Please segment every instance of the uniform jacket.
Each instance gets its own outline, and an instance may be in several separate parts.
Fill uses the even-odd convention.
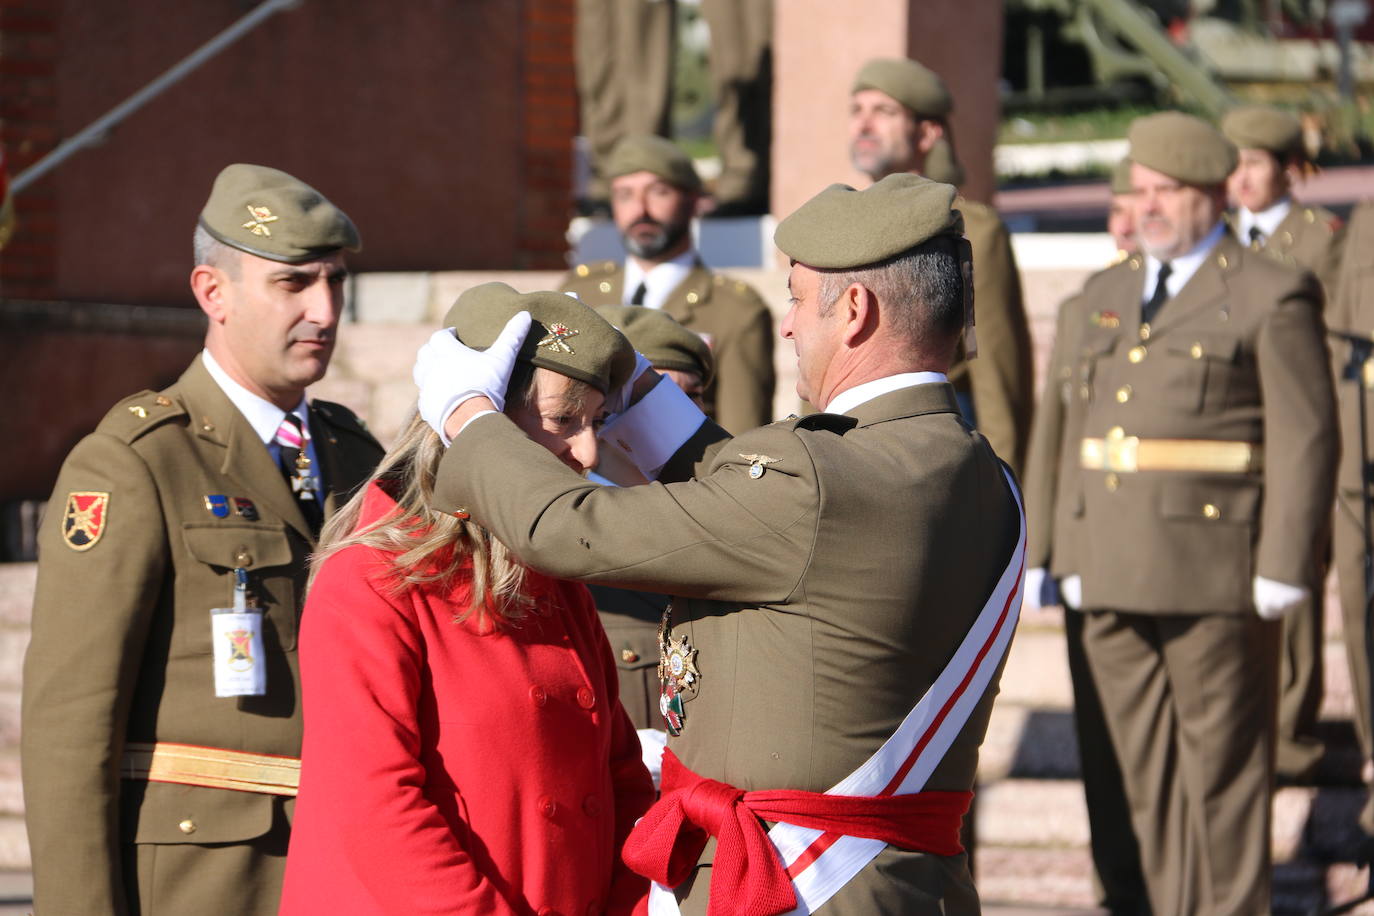
[[[1000,456],[1019,474],[1024,463],[1030,432],[1034,393],[1032,348],[1019,275],[1007,228],[993,208],[961,197],[953,205],[963,214],[965,234],[973,253],[975,314],[978,355],[974,360],[959,360],[949,370],[950,381],[960,390],[971,391],[979,429]]]
[[[1344,242],[1345,230],[1341,218],[1326,208],[1305,206],[1295,203],[1273,233],[1264,242],[1262,252],[1289,267],[1308,270],[1314,274],[1329,294],[1334,288]],[[1240,239],[1242,244],[1248,244],[1248,239]]]
[[[749,429],[768,423],[775,417],[773,407],[775,376],[773,356],[775,334],[770,310],[749,285],[712,272],[699,262],[671,294],[662,309],[683,326],[707,338],[715,361],[715,374],[704,395],[706,412],[726,429]],[[581,300],[591,306],[622,303],[624,268],[613,261],[578,266],[563,279],[562,291],[576,292]]]
[[[662,615],[670,598],[660,593],[612,588],[593,585],[590,590],[617,664],[621,701],[636,729],[649,728],[663,730],[664,720],[659,708],[660,683],[657,672],[659,650],[657,634]]]
[[[1328,325],[1333,330],[1374,338],[1374,202],[1358,205],[1351,215],[1345,257],[1335,295],[1328,311]],[[1341,457],[1338,490],[1359,518],[1362,511],[1359,495],[1361,485],[1360,472],[1358,380],[1348,377],[1349,342],[1336,340],[1331,343],[1340,396],[1340,424],[1342,440],[1346,444]],[[1366,408],[1374,418],[1374,389],[1374,374],[1363,375],[1367,389]],[[1368,454],[1374,458],[1374,423],[1369,423],[1370,447]]]
[[[1154,613],[1250,612],[1253,576],[1299,585],[1311,581],[1331,500],[1337,449],[1334,408],[1322,323],[1320,289],[1311,275],[1290,270],[1224,236],[1178,296],[1166,302],[1147,330],[1140,323],[1144,274],[1142,258],[1134,257],[1089,279],[1083,295],[1093,308],[1080,352],[1082,378],[1088,388],[1082,435],[1247,442],[1263,445],[1263,471],[1252,473],[1206,473],[1186,471],[1083,472],[1084,511],[1079,568],[1085,608]]]
[[[538,610],[517,623],[496,627],[473,616],[455,621],[470,606],[471,577],[460,577],[451,587],[421,586],[397,592],[387,553],[354,545],[328,558],[313,583],[302,636],[302,676],[307,708],[302,774],[281,913],[298,914],[441,914],[629,913],[648,885],[620,863],[618,852],[627,833],[653,800],[653,786],[641,760],[640,744],[618,701],[617,673],[586,587],[532,573],[526,587]],[[374,485],[360,521],[367,523],[395,509],[392,499]]]
[[[855,408],[852,416],[820,415],[773,424],[716,444],[695,463],[694,479],[621,489],[597,487],[572,473],[500,417],[480,417],[454,442],[440,469],[436,502],[464,505],[522,558],[548,574],[675,594],[672,634],[694,648],[701,692],[686,702],[684,732],[669,745],[691,770],[745,789],[827,790],[881,746],[947,663],[1007,565],[1020,531],[1015,499],[990,448],[959,416],[951,385],[931,384],[890,392]],[[909,912],[916,902],[944,898],[955,911],[967,911],[973,891],[962,856],[945,859],[889,849],[826,905],[838,912]],[[970,790],[996,686],[996,677],[927,784],[931,790]],[[704,912],[710,872],[699,872],[684,901],[684,913]],[[750,474],[752,457],[769,456],[762,474]],[[709,864],[714,844],[708,844],[701,863]]]
[[[267,833],[283,800],[267,794],[120,780],[119,765],[125,741],[165,741],[296,757],[300,751],[301,719],[295,644],[312,535],[274,459],[198,358],[174,385],[160,393],[144,391],[120,402],[66,458],[43,525],[31,640],[24,668],[22,754],[25,799],[38,906],[46,916],[124,913],[126,899],[120,874],[120,844],[229,844]],[[263,607],[268,694],[260,697],[214,697],[210,609],[229,606],[235,566],[248,569],[250,597]],[[382,450],[351,412],[337,404],[312,403],[310,423],[331,513],[370,472]],[[68,493],[108,493],[98,538],[78,552],[65,541]],[[230,509],[222,519],[206,509],[210,494],[251,500],[256,519]],[[194,833],[183,832],[183,819],[194,822]]]
[[[1055,336],[1040,403],[1036,410],[1023,485],[1028,527],[1027,568],[1046,567],[1057,579],[1076,573],[1076,548],[1083,511],[1083,489],[1079,455],[1083,409],[1086,405],[1078,353],[1092,310],[1090,301],[1076,295],[1063,303],[1058,313]]]

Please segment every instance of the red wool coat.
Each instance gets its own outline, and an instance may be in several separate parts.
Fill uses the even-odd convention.
[[[636,735],[618,699],[615,663],[586,587],[531,572],[527,581],[540,613],[498,630],[453,618],[468,606],[469,582],[444,590],[422,586],[396,594],[388,587],[386,554],[356,545],[330,557],[315,580],[303,614],[300,648],[305,720],[300,794],[296,805],[281,914],[514,914],[546,916],[629,913],[648,886],[622,864],[619,853],[629,829],[654,799]],[[375,484],[363,511],[366,522],[395,505]]]

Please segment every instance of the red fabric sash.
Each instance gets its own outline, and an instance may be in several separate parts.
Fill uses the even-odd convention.
[[[746,791],[698,775],[686,767],[670,749],[663,756],[662,795],[633,829],[623,848],[623,860],[634,872],[672,888],[688,877],[711,835],[718,839],[711,877],[707,916],[773,916],[797,907],[794,889],[760,819],[787,823],[838,834],[877,839],[901,849],[948,856],[964,851],[959,839],[960,823],[972,800],[972,792],[935,792],[869,797],[842,796],[794,790]]]

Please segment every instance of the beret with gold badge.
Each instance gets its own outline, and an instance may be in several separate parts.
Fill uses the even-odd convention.
[[[492,344],[510,319],[520,311],[528,311],[533,319],[531,328],[519,351],[518,360],[588,383],[603,393],[623,385],[629,378],[635,366],[634,350],[624,335],[593,309],[571,295],[550,291],[522,293],[501,282],[488,282],[466,290],[448,311],[441,326],[454,329],[459,340],[469,347],[483,350]]]
[[[199,218],[199,224],[213,237],[226,245],[256,256],[284,263],[297,264],[327,256],[341,249],[357,251],[362,247],[357,229],[347,215],[315,189],[285,172],[265,166],[237,163],[225,167],[217,177]]]

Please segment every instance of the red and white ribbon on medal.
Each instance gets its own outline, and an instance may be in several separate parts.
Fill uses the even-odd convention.
[[[1011,641],[1020,613],[1026,549],[1026,524],[1021,495],[1011,474],[1003,471],[1017,504],[1019,520],[1018,541],[1008,564],[993,591],[949,663],[883,746],[850,775],[828,790],[827,794],[871,796],[920,792],[982,698]],[[787,916],[802,916],[815,911],[867,865],[887,845],[880,840],[826,833],[779,822],[768,834],[783,861],[796,893],[799,906]],[[680,913],[673,890],[655,881],[648,900],[648,916],[676,916]]]

